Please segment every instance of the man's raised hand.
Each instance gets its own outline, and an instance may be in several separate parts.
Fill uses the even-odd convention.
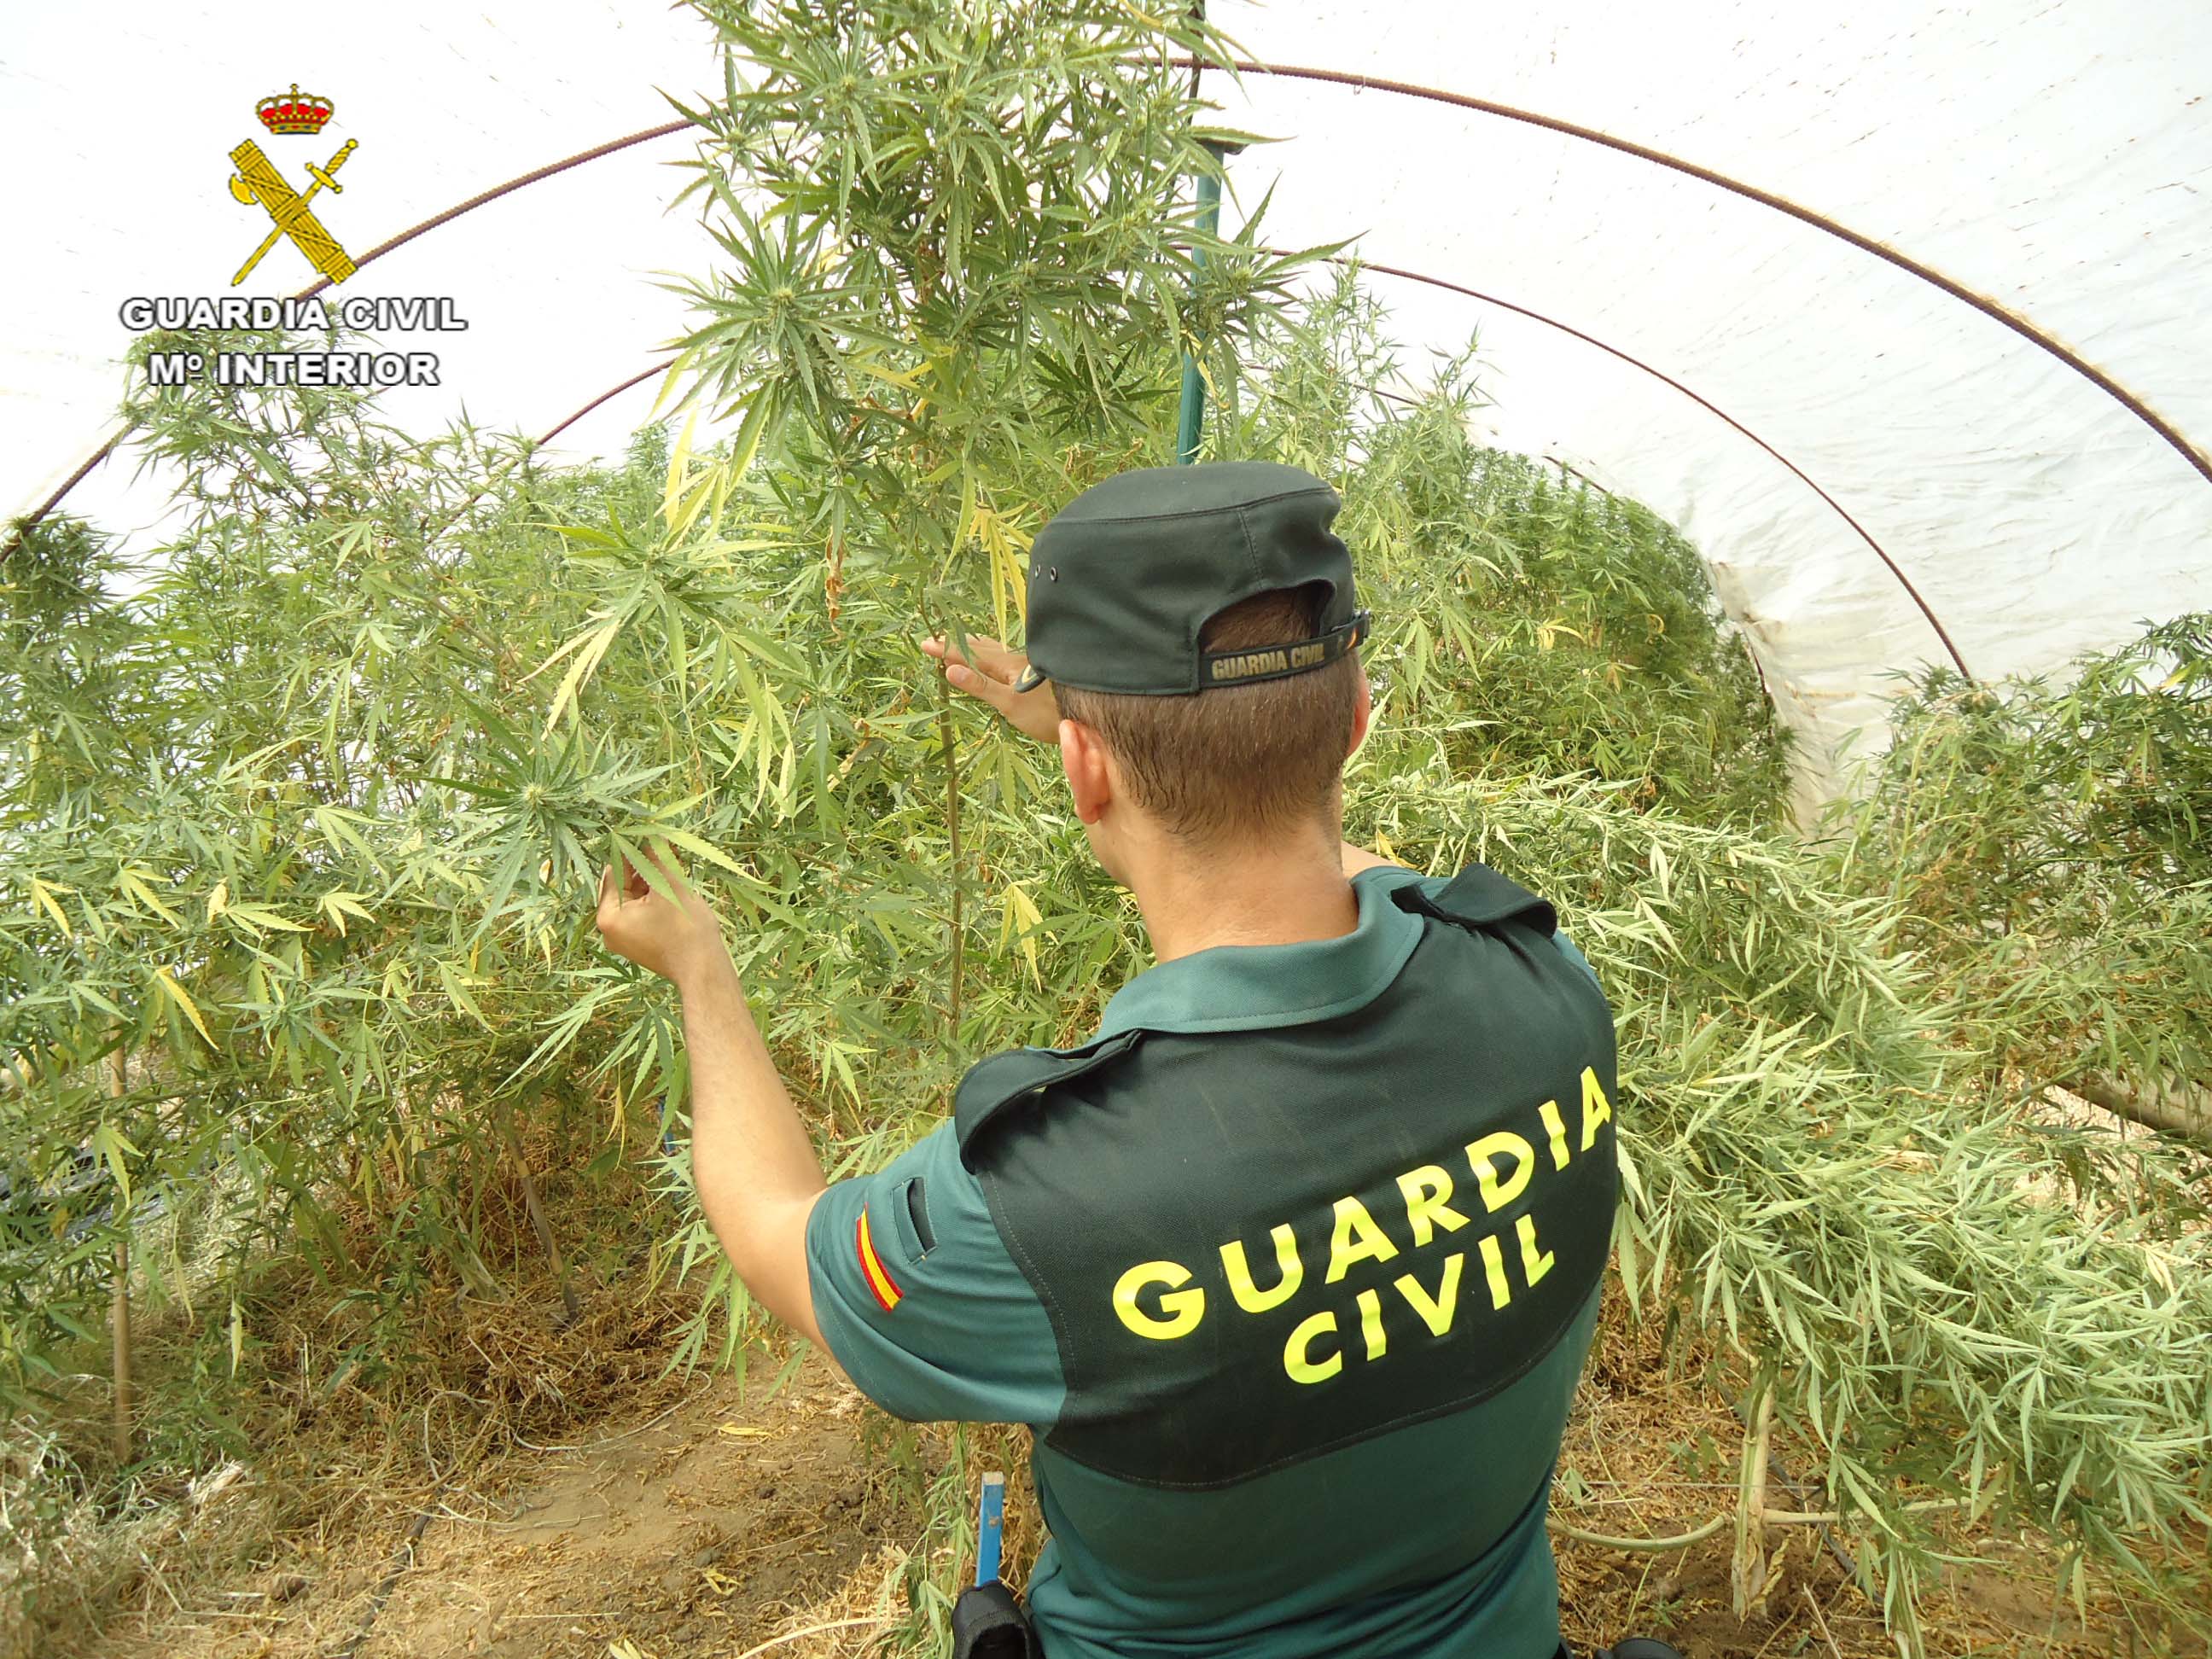
[[[1017,729],[1042,743],[1056,743],[1060,715],[1054,690],[1049,682],[1018,695],[1012,688],[1028,666],[1028,658],[991,638],[969,633],[965,639],[974,667],[950,656],[945,638],[939,635],[922,641],[924,653],[940,659],[947,682],[955,689],[975,696],[994,707]]]
[[[637,869],[608,866],[602,874],[595,922],[609,950],[684,987],[729,961],[719,920],[712,908],[686,882],[681,865],[665,843],[645,852],[683,902],[676,906],[652,888]]]

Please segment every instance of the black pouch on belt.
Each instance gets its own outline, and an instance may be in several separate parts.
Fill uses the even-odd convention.
[[[954,1604],[951,1615],[954,1659],[1042,1659],[1042,1653],[1025,1613],[1005,1583],[995,1581],[964,1589]]]

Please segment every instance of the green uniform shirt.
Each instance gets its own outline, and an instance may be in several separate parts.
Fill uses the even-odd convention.
[[[1356,931],[1326,941],[1207,949],[1142,972],[1111,1000],[1091,1044],[987,1060],[1064,1066],[1073,1080],[1054,1097],[1063,1123],[1105,1122],[1133,1087],[1125,1049],[1149,1043],[1152,1113],[1121,1163],[1091,1147],[1064,1188],[1031,1199],[1073,1156],[1048,1146],[1042,1164],[1006,1163],[963,1097],[960,1114],[875,1175],[835,1183],[817,1204],[807,1230],[814,1313],[832,1352],[862,1391],[901,1418],[1024,1423],[1036,1432],[1031,1469],[1050,1536],[1029,1583],[1030,1607],[1049,1659],[1551,1658],[1558,1645],[1557,1583],[1544,1523],[1551,1468],[1592,1334],[1613,1186],[1611,1021],[1587,962],[1565,936],[1509,927],[1482,941],[1500,981],[1498,1030],[1480,1035],[1484,1009],[1435,1006],[1441,974],[1457,929],[1391,896],[1402,887],[1434,900],[1451,882],[1390,866],[1359,872]],[[1524,1133],[1476,1114],[1454,1193],[1432,1143],[1457,1152],[1464,1133],[1393,1145],[1394,1127],[1430,1098],[1480,1100],[1499,1037],[1541,1020],[1601,1050],[1578,1084],[1521,1085]],[[1351,1168],[1363,1143],[1392,1178],[1336,1200],[1334,1226],[1268,1209],[1268,1194],[1237,1192],[1319,1159]],[[1181,1121],[1218,1135],[1212,1167],[1151,1219],[1093,1188],[1174,1188],[1177,1161],[1159,1126]],[[1480,1077],[1452,1078],[1433,1052],[1417,1077],[1382,1075],[1415,1019],[1447,1043],[1468,1027]],[[1339,1054],[1364,1069],[1371,1122],[1332,1107],[1328,1127],[1354,1137],[1323,1144],[1296,1115],[1305,1097],[1340,1102],[1347,1086],[1328,1071]],[[1234,1234],[1249,1243],[1225,1273],[1193,1240]],[[1263,1060],[1301,1036],[1315,1041],[1270,1085]],[[1213,1234],[1176,1231],[1189,1209],[1207,1210]],[[1364,1026],[1385,1023],[1381,1056],[1358,1047]],[[1225,1056],[1231,1088],[1212,1087],[1206,1057]]]

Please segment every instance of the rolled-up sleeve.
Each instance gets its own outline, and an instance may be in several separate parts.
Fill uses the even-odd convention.
[[[905,1419],[1022,1423],[1044,1429],[1057,1421],[1066,1395],[1056,1340],[1042,1302],[1006,1249],[976,1181],[962,1164],[948,1123],[875,1174],[834,1182],[814,1206],[806,1231],[814,1316],[832,1354],[859,1389],[887,1411]]]

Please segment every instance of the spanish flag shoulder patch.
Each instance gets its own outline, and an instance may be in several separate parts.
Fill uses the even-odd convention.
[[[856,1249],[861,1272],[877,1301],[885,1312],[892,1311],[902,1297],[902,1292],[890,1275],[873,1245],[867,1211],[864,1206],[856,1226]]]

